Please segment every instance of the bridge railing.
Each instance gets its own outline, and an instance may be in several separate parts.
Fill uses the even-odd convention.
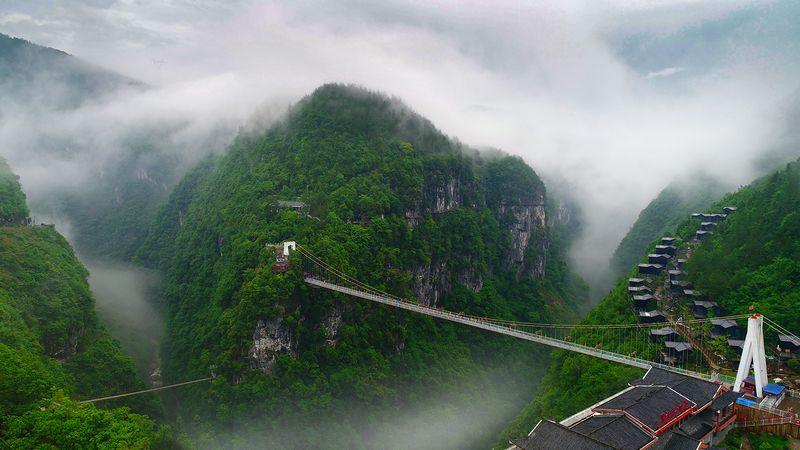
[[[307,276],[305,279],[306,283],[372,301],[474,327],[546,345],[644,369],[655,367],[710,381],[718,381],[728,384],[734,383],[734,377],[723,375],[701,373],[675,367],[609,351],[538,334],[518,329],[509,324],[499,324],[489,320],[456,314],[449,311],[439,310],[403,300],[384,296],[371,290],[356,289]]]

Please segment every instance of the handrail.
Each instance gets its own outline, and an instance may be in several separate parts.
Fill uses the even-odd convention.
[[[719,381],[729,385],[735,381],[734,377],[724,375],[699,373],[630,356],[622,355],[601,349],[541,335],[513,328],[513,321],[506,324],[499,324],[494,321],[459,315],[448,311],[427,307],[396,298],[380,295],[371,290],[362,290],[341,286],[311,277],[307,275],[304,279],[306,283],[356,297],[446,320],[546,345],[643,369],[654,367],[709,381]]]
[[[738,428],[750,427],[763,426],[775,425],[788,424],[792,423],[798,425],[793,419],[783,418],[777,419],[770,419],[766,421],[742,421],[734,422],[734,426]]]

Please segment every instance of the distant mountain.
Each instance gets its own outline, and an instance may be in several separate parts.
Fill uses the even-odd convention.
[[[639,263],[644,251],[650,242],[671,233],[692,213],[704,211],[733,187],[708,175],[698,174],[689,178],[676,179],[668,186],[644,209],[640,213],[636,221],[617,247],[610,261],[610,268],[614,279],[627,273],[633,265]]]
[[[120,92],[146,93],[150,88],[144,83],[94,65],[59,50],[40,46],[21,39],[0,35],[0,127],[6,126],[13,129],[4,135],[11,136],[0,150],[9,160],[35,174],[36,179],[28,185],[36,194],[28,198],[33,216],[56,222],[68,229],[71,241],[80,255],[94,259],[128,261],[136,250],[159,206],[166,201],[173,187],[190,167],[203,155],[215,150],[214,145],[201,142],[189,150],[173,143],[174,136],[186,131],[187,119],[178,117],[172,120],[121,125],[116,118],[107,117],[97,111],[106,106],[112,110]],[[234,135],[234,126],[211,126],[206,130],[211,140]],[[108,126],[95,135],[86,131],[98,128],[84,124],[89,120],[108,120]],[[62,170],[71,175],[67,180],[57,181],[62,174],[46,172]]]
[[[25,105],[36,104],[40,106],[57,109],[76,108],[87,102],[100,100],[106,95],[125,87],[145,90],[147,86],[143,83],[89,63],[59,50],[40,46],[21,39],[0,34],[0,104],[12,102]],[[0,112],[6,109],[0,106]]]

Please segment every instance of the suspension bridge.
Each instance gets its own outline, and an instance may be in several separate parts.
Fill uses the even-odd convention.
[[[752,334],[760,336],[760,362],[758,349],[741,359],[749,359],[746,372],[740,369],[738,376],[721,373],[716,370],[702,370],[703,362],[697,362],[692,369],[655,361],[662,342],[654,342],[651,330],[663,328],[671,324],[680,331],[680,335],[694,343],[703,359],[709,359],[708,364],[713,369],[720,368],[709,356],[719,357],[709,349],[707,342],[711,336],[712,320],[728,319],[732,320],[753,319],[751,314],[696,320],[670,319],[670,323],[590,325],[572,325],[541,323],[529,323],[472,316],[423,305],[381,291],[371,287],[327,264],[304,248],[293,243],[286,243],[285,251],[287,255],[290,247],[302,255],[304,262],[304,281],[309,285],[372,301],[405,310],[545,345],[643,369],[654,367],[709,381],[722,383],[732,388],[742,383],[737,378],[749,375],[750,362],[755,361],[756,376],[766,385],[766,370],[761,322],[762,318],[758,320],[758,331]],[[764,324],[780,333],[791,334],[767,318],[763,318]]]
[[[779,333],[798,339],[784,328],[761,315],[756,322],[753,315],[734,315],[714,319],[686,320],[670,318],[668,323],[583,325],[532,323],[473,316],[461,312],[457,313],[424,305],[377,290],[331,266],[294,242],[285,242],[276,264],[283,272],[289,269],[288,257],[290,248],[302,255],[304,262],[304,282],[309,285],[421,314],[540,344],[643,369],[654,367],[709,381],[722,383],[737,390],[753,363],[758,394],[766,383],[766,366],[763,339],[762,322]],[[749,328],[746,342],[756,342],[751,347],[745,346],[745,355],[736,376],[718,372],[717,356],[710,349],[706,342],[713,320],[741,320],[747,318],[751,327],[758,330],[751,334]],[[694,370],[656,361],[661,342],[653,342],[653,330],[663,330],[668,324],[674,327],[675,332],[697,347],[701,356],[713,370],[701,370],[702,363],[695,361]],[[195,380],[157,388],[83,401],[93,402],[135,395],[214,379],[212,368],[212,377]]]

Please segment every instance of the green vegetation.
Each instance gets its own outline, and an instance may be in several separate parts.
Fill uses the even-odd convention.
[[[674,232],[677,227],[692,213],[705,211],[714,202],[719,200],[725,193],[727,188],[720,182],[708,176],[697,175],[691,180],[674,181],[666,188],[644,209],[640,213],[637,220],[620,243],[610,261],[610,268],[613,276],[617,277],[627,272],[631,266],[637,264],[648,244],[652,241]]]
[[[116,447],[147,448],[142,445],[166,440],[154,430],[152,421],[128,411],[147,414],[157,418],[161,416],[161,402],[152,394],[104,402],[100,411],[90,404],[76,404],[73,399],[88,399],[146,388],[144,383],[136,378],[130,358],[125,355],[117,343],[97,322],[94,310],[94,301],[87,282],[88,273],[78,261],[66,240],[51,227],[0,226],[0,440],[14,448],[112,448]],[[24,198],[18,190],[9,193],[12,198]]]
[[[0,155],[0,225],[17,223],[21,223],[27,218],[29,213],[24,194],[21,189],[18,176],[14,174],[4,158]]]
[[[742,437],[741,432],[736,428],[732,428],[729,432],[725,440],[719,445],[731,450],[739,450],[742,446]]]
[[[727,314],[748,314],[752,305],[755,312],[762,313],[794,333],[800,333],[800,270],[796,262],[800,256],[800,172],[800,162],[793,162],[782,169],[761,178],[709,206],[704,212],[719,213],[726,206],[735,206],[737,210],[720,223],[713,235],[705,237],[684,267],[696,289],[707,293],[711,300],[718,301]],[[508,437],[518,437],[530,431],[542,417],[563,419],[625,387],[625,382],[640,377],[642,371],[559,351],[553,351],[551,370],[540,385],[535,399],[502,435],[495,447],[506,444]],[[616,286],[586,318],[584,323],[624,323],[635,319],[628,310],[627,278],[637,273],[635,267],[626,276],[617,280]],[[665,234],[682,238],[684,248],[700,226],[700,221],[688,219],[688,213],[675,230],[668,230]],[[759,441],[757,437],[753,448],[783,448],[779,442]],[[774,342],[776,332],[766,329],[765,334],[766,343]],[[645,252],[653,250],[657,240],[646,246]],[[591,370],[592,365],[602,366],[601,370]],[[740,442],[734,434],[729,442]]]
[[[5,445],[11,448],[55,448],[59,449],[106,448],[149,449],[154,435],[152,431],[155,424],[144,416],[129,413],[127,408],[119,408],[109,411],[96,409],[92,404],[79,404],[57,390],[48,398],[37,403],[35,408],[30,409],[21,415],[6,418],[5,429],[3,434]]]
[[[210,155],[201,161],[186,174],[173,190],[167,202],[160,206],[157,213],[149,225],[144,237],[133,258],[133,262],[144,267],[156,269],[163,273],[168,271],[174,252],[174,244],[186,213],[195,195],[214,170],[217,157]]]
[[[795,161],[783,169],[761,178],[746,188],[725,197],[710,209],[716,211],[727,205],[739,208],[719,225],[714,234],[704,241],[687,264],[690,282],[716,300],[730,314],[749,313],[749,306],[754,306],[754,311],[763,314],[794,332],[800,332],[796,327],[800,322],[800,268],[797,264],[800,256],[800,165]]]
[[[748,435],[752,448],[759,450],[782,450],[791,448],[788,438],[762,433],[758,434],[752,433]]]
[[[301,261],[293,256],[290,271],[282,274],[271,271],[275,249],[264,245],[294,240],[330,264],[377,288],[414,300],[420,283],[428,283],[441,294],[437,306],[474,315],[529,321],[575,319],[574,309],[588,289],[562,260],[563,237],[549,242],[550,230],[533,227],[533,238],[523,243],[524,259],[519,265],[506,263],[515,249],[515,214],[544,214],[545,188],[535,173],[517,157],[484,160],[476,152],[452,143],[427,121],[380,94],[338,85],[325,85],[292,109],[285,121],[262,133],[241,132],[227,156],[204,162],[187,176],[153,223],[134,260],[153,268],[168,268],[165,302],[168,324],[162,352],[165,379],[178,382],[208,375],[211,364],[219,375],[210,390],[203,386],[186,386],[170,404],[197,442],[240,449],[257,443],[266,447],[405,448],[424,446],[484,448],[495,439],[494,434],[527,402],[547,364],[540,347],[305,286]],[[249,355],[258,321],[275,327],[284,350],[273,352],[275,365],[262,372]],[[298,199],[308,204],[308,215],[277,206],[277,201]]]

